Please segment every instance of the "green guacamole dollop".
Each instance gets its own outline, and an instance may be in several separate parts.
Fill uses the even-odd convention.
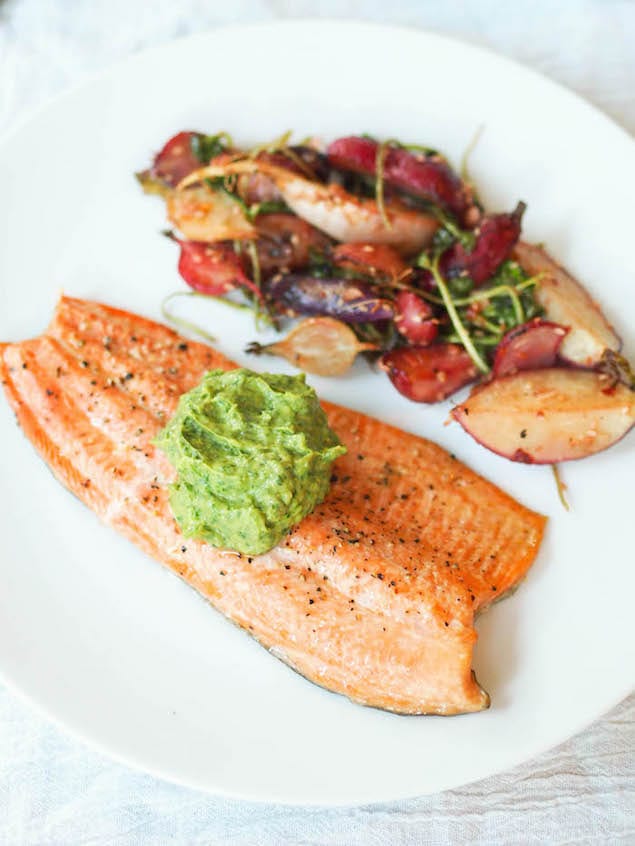
[[[244,368],[229,371],[210,370],[195,388],[181,396],[175,415],[154,441],[165,453],[179,475],[170,488],[170,506],[184,536],[200,538],[215,546],[250,554],[260,554],[274,547],[288,531],[323,500],[329,488],[331,463],[346,451],[328,423],[314,390],[306,384],[304,375],[293,376],[253,372]]]

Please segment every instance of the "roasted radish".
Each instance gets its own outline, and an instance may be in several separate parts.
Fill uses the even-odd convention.
[[[435,340],[438,334],[438,320],[434,319],[432,307],[414,292],[403,290],[397,294],[395,301],[396,314],[394,319],[397,331],[413,345],[428,346]]]
[[[397,348],[385,353],[380,360],[380,366],[385,370],[396,389],[409,399],[417,402],[434,403],[442,400],[478,377],[478,371],[470,357],[460,345],[445,343],[441,343],[426,347],[418,346]]]
[[[204,137],[202,133],[189,131],[182,131],[168,140],[164,146],[154,159],[150,172],[151,176],[158,179],[167,185],[173,188],[186,176],[201,166],[201,159],[196,155],[195,146],[197,141]]]
[[[607,448],[624,436],[635,423],[635,393],[622,384],[614,384],[607,375],[583,370],[553,368],[524,372],[496,379],[475,389],[467,400],[453,409],[452,415],[475,440],[495,453],[518,462],[542,464],[551,464],[586,457]]]
[[[437,154],[427,154],[423,152],[414,152],[395,144],[380,145],[370,138],[352,136],[337,139],[329,145],[327,152],[329,161],[332,167],[376,177],[381,167],[382,177],[386,184],[445,209],[462,220],[469,206],[469,191],[443,158]]]
[[[169,231],[166,235],[179,244],[181,249],[178,266],[179,273],[187,284],[195,291],[210,296],[220,296],[238,287],[247,288],[261,298],[262,294],[245,272],[241,259],[236,253],[231,243],[223,242],[213,244],[181,240]]]
[[[497,346],[494,358],[493,371],[495,377],[505,376],[520,371],[541,369],[555,366],[558,358],[558,351],[569,329],[551,322],[545,321],[540,318],[535,318],[530,321],[508,331]]]
[[[621,341],[596,304],[585,289],[563,268],[554,261],[540,246],[519,242],[514,249],[514,257],[526,273],[532,276],[543,274],[536,284],[536,299],[544,310],[547,319],[568,327],[570,331],[564,340],[560,352],[561,356],[575,364],[586,367],[592,367],[600,361],[605,349],[620,351]]]
[[[481,285],[494,275],[502,263],[509,258],[521,232],[521,221],[526,205],[520,202],[512,213],[504,213],[485,216],[474,231],[476,238],[473,248],[467,249],[458,241],[442,256],[440,267],[444,276],[449,279],[461,276],[470,278],[476,287]]]

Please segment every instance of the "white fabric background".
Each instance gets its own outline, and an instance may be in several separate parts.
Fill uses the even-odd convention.
[[[635,696],[564,745],[508,773],[432,797],[352,809],[301,809],[224,800],[174,786],[117,765],[56,730],[0,685],[0,845],[5,846],[68,846],[72,844],[238,844],[261,846],[309,844],[373,846],[377,844],[635,844]],[[323,2],[316,0],[107,0],[0,0],[0,132],[8,128],[21,114],[82,77],[144,47],[225,23],[312,16],[362,18],[424,27],[489,46],[518,59],[575,89],[635,134],[635,2],[565,0],[443,2],[439,0],[350,0]]]

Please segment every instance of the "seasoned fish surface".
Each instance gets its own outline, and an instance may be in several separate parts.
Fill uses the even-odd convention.
[[[168,486],[175,472],[152,440],[175,410],[179,395],[197,385],[205,370],[237,366],[210,347],[184,339],[163,325],[100,304],[63,297],[48,331],[34,340],[0,345],[0,371],[4,388],[23,430],[59,479],[105,521],[188,582],[224,614],[252,634],[259,642],[310,680],[363,704],[408,714],[452,714],[482,710],[490,703],[471,671],[475,613],[517,585],[537,555],[545,518],[527,509],[430,442],[353,411],[324,403],[330,424],[349,451],[334,466],[332,486],[326,500],[269,553],[252,558],[182,537],[168,505]]]

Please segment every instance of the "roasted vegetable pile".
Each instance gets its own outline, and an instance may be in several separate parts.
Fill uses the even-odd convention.
[[[300,320],[283,340],[265,346],[254,341],[247,351],[282,355],[309,372],[337,376],[346,371],[359,352],[376,361],[398,391],[415,402],[434,403],[447,398],[466,385],[478,382],[471,397],[454,410],[454,416],[470,434],[494,451],[518,461],[551,463],[590,454],[611,444],[634,424],[633,373],[619,353],[621,342],[585,289],[539,247],[520,241],[525,203],[498,214],[484,209],[469,178],[459,176],[441,154],[429,148],[360,136],[340,138],[324,148],[312,140],[291,145],[289,133],[269,144],[241,150],[226,133],[181,132],[168,141],[147,170],[136,175],[145,191],[164,196],[172,229],[166,232],[180,248],[179,271],[186,283],[199,294],[236,301],[236,291],[264,319],[282,331],[289,320]],[[507,408],[506,423],[517,419],[524,425],[496,426]],[[526,415],[540,426],[526,426]]]

